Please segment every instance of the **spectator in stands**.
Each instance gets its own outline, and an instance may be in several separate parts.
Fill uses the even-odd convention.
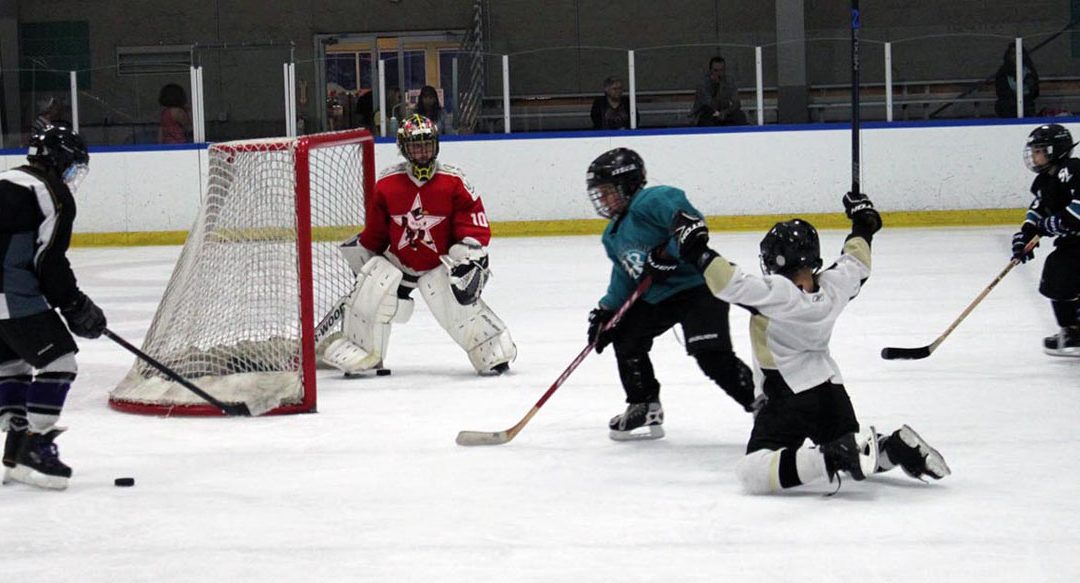
[[[608,76],[603,83],[604,95],[598,97],[594,100],[591,111],[591,117],[594,129],[600,130],[621,129],[631,129],[629,97],[623,94],[623,80],[616,76]]]
[[[162,144],[177,144],[188,143],[192,141],[192,119],[187,107],[186,93],[182,87],[174,83],[163,85],[159,94],[159,103],[161,107],[158,142]]]
[[[421,115],[435,122],[441,135],[448,134],[447,116],[445,111],[441,105],[437,91],[433,86],[425,85],[420,91],[414,111],[414,113]]]
[[[1003,62],[995,77],[995,84],[997,99],[995,106],[995,111],[998,117],[1009,118],[1015,118],[1017,114],[1016,102],[1017,96],[1016,89],[1017,85],[1016,76],[1016,56],[1015,45],[1010,44],[1004,53]],[[1025,48],[1022,52],[1022,65],[1024,112],[1024,117],[1033,117],[1036,111],[1035,102],[1039,95],[1039,77],[1033,62]]]
[[[408,110],[402,99],[402,92],[396,87],[392,87],[387,90],[385,101],[387,108],[386,123],[387,121],[387,135],[394,136],[396,133],[398,124],[405,116]],[[378,134],[381,130],[381,110],[377,110],[373,112],[375,126]]]
[[[52,125],[54,121],[60,119],[62,112],[62,108],[59,100],[54,97],[50,97],[39,101],[37,105],[37,116],[31,124],[31,133],[35,134],[44,130],[47,126]]]
[[[745,125],[747,121],[746,115],[741,109],[737,86],[732,78],[726,74],[726,60],[720,56],[714,56],[709,63],[709,71],[695,95],[695,101],[690,114],[696,126],[714,126]]]

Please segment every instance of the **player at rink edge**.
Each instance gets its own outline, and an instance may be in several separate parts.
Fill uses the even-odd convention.
[[[1030,188],[1033,199],[1020,230],[1013,237],[1012,251],[1014,260],[1025,262],[1035,257],[1033,251],[1025,252],[1026,244],[1037,235],[1044,237],[1055,237],[1054,249],[1046,258],[1038,292],[1050,300],[1055,318],[1060,327],[1060,333],[1044,338],[1043,349],[1048,355],[1080,357],[1080,160],[1069,157],[1075,145],[1068,129],[1058,124],[1048,124],[1037,127],[1028,136],[1024,151],[1024,160],[1028,168],[1037,174]]]
[[[860,426],[838,368],[827,346],[837,319],[871,274],[871,240],[883,223],[867,195],[849,192],[842,201],[852,227],[839,258],[823,271],[817,232],[808,222],[798,219],[777,223],[760,242],[761,276],[746,272],[708,247],[708,229],[702,217],[682,212],[671,223],[680,256],[700,269],[711,292],[721,299],[754,309],[749,325],[760,387],[768,401],[756,416],[745,454],[735,469],[743,488],[752,493],[769,493],[824,480],[839,483],[839,472],[846,472],[857,481],[899,465],[910,477],[940,479],[952,473],[943,457],[906,424],[887,436],[875,433],[874,427]],[[804,446],[807,438],[815,445]]]
[[[702,371],[748,412],[754,412],[762,403],[755,400],[751,370],[734,353],[729,330],[729,304],[711,295],[702,276],[693,265],[678,259],[670,230],[671,221],[680,212],[697,213],[681,189],[664,185],[646,187],[645,163],[635,151],[625,148],[618,148],[604,153],[593,161],[587,170],[587,185],[590,199],[599,215],[610,220],[602,236],[602,243],[613,265],[606,293],[589,315],[588,336],[599,354],[609,343],[613,345],[621,383],[626,395],[627,409],[609,421],[609,437],[617,442],[664,437],[660,387],[650,357],[654,339],[678,324],[682,326],[687,354],[695,359]],[[627,311],[617,326],[602,333],[604,326],[645,276],[651,277],[652,285]]]
[[[0,173],[0,245],[4,250],[4,276],[0,283],[0,428],[7,432],[2,463],[5,467],[4,483],[15,481],[43,488],[66,489],[73,470],[61,461],[55,440],[65,429],[57,426],[66,398],[78,371],[75,355],[78,350],[71,333],[84,338],[97,338],[104,332],[107,322],[102,310],[80,290],[66,255],[76,214],[74,195],[88,171],[89,158],[84,140],[65,122],[56,122],[35,132],[29,141],[28,164]],[[68,327],[54,309],[58,307]]]
[[[432,120],[415,114],[404,120],[397,132],[397,146],[405,161],[385,170],[376,183],[364,230],[339,248],[357,277],[346,305],[341,331],[329,335],[317,347],[323,361],[349,374],[384,367],[392,324],[408,322],[413,312],[414,302],[410,296],[417,289],[439,324],[466,353],[472,365],[480,375],[497,375],[506,372],[518,351],[505,324],[480,297],[490,274],[487,248],[491,234],[483,203],[460,169],[439,161],[439,132]]]

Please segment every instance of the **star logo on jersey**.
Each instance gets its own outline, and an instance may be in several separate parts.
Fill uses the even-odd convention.
[[[446,216],[436,216],[428,214],[422,207],[420,194],[418,192],[410,210],[406,213],[398,215],[391,215],[391,219],[403,229],[402,236],[398,244],[398,249],[409,247],[415,249],[420,245],[424,245],[437,254],[438,250],[431,235],[431,229],[446,220]]]

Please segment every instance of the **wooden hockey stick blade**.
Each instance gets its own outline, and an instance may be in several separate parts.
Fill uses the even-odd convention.
[[[887,347],[883,348],[881,352],[881,358],[888,360],[910,360],[923,359],[929,357],[931,353],[930,346],[915,348],[909,348]]]
[[[539,409],[539,406],[534,406],[524,418],[515,425],[507,430],[496,432],[470,431],[460,431],[456,439],[456,444],[464,446],[499,445],[507,443],[513,439],[536,413]]]
[[[103,334],[171,379],[197,395],[229,416],[253,416],[246,403],[223,403],[182,377],[177,373],[148,355],[121,337],[106,328]]]

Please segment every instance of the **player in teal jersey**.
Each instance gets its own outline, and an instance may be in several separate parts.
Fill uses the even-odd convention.
[[[682,327],[687,353],[695,358],[703,372],[750,413],[762,405],[756,401],[751,370],[734,354],[729,331],[729,305],[710,293],[700,272],[693,266],[677,258],[676,247],[669,230],[673,217],[680,211],[698,214],[682,190],[669,186],[646,187],[645,163],[635,151],[618,147],[599,156],[588,168],[587,183],[590,198],[599,215],[611,219],[601,239],[613,266],[607,292],[589,316],[588,335],[599,353],[609,344],[614,346],[621,381],[626,394],[627,410],[609,422],[610,436],[616,441],[663,438],[663,410],[659,399],[660,385],[655,375],[649,354],[655,338],[678,324]],[[652,278],[652,286],[627,312],[615,328],[602,332],[605,325],[646,275]]]

